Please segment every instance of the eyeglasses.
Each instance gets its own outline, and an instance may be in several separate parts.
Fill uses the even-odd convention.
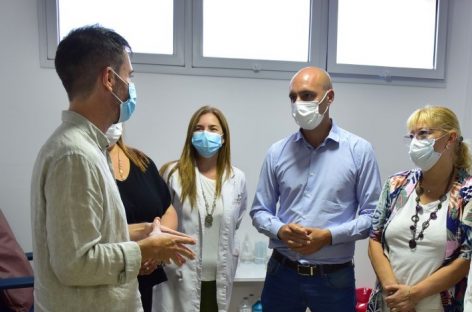
[[[415,138],[418,140],[422,140],[430,138],[431,135],[436,131],[441,131],[445,132],[445,130],[440,128],[423,128],[415,131],[413,131],[403,137],[407,140],[410,141],[414,138]]]

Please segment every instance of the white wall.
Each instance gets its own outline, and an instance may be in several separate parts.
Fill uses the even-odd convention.
[[[160,165],[179,156],[189,118],[198,107],[205,104],[215,105],[222,109],[229,121],[232,133],[233,163],[246,172],[250,202],[253,196],[261,164],[266,151],[271,143],[293,132],[296,128],[290,114],[287,93],[289,81],[226,78],[135,73],[135,81],[139,98],[138,108],[131,121],[126,125],[127,142],[145,151]],[[54,70],[39,67],[38,26],[36,0],[1,0],[0,5],[0,40],[2,48],[0,52],[0,86],[2,121],[0,125],[0,205],[24,249],[31,250],[30,210],[29,205],[30,178],[34,160],[41,145],[60,122],[60,111],[67,108],[66,94]],[[466,138],[472,137],[471,114],[472,77],[471,66],[472,39],[470,34],[472,10],[472,2],[468,0],[456,0],[449,3],[449,16],[447,70],[447,80],[444,87],[438,88],[345,83],[335,82],[336,99],[332,106],[331,114],[337,124],[368,139],[374,146],[378,159],[383,179],[391,173],[412,167],[401,138],[405,131],[405,119],[415,109],[426,104],[439,104],[448,106],[458,114]],[[359,286],[372,286],[374,278],[366,253],[366,241],[358,242],[356,254],[356,272]],[[241,228],[244,232],[256,233],[247,216]]]

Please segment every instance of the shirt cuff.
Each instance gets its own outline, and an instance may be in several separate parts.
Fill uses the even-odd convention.
[[[330,228],[326,228],[331,232],[331,245],[335,245],[341,243],[342,243],[341,238],[342,235],[340,227],[334,227]]]
[[[122,284],[131,281],[137,277],[141,266],[141,252],[139,247],[137,243],[131,241],[129,242],[125,242],[121,243],[121,246],[125,263],[124,271],[119,274],[118,282]]]
[[[269,231],[272,236],[272,238],[279,240],[281,240],[280,239],[277,234],[282,226],[285,225],[284,223],[278,220],[272,220],[272,223],[269,228]]]

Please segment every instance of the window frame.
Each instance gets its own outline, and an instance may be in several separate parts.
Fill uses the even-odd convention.
[[[174,10],[174,15],[173,22],[174,26],[173,33],[173,48],[174,52],[172,55],[166,54],[133,53],[133,62],[145,65],[157,65],[184,66],[185,62],[185,47],[184,34],[185,30],[184,25],[180,21],[185,20],[185,4],[183,1],[173,0]],[[39,0],[40,6],[43,10],[39,10],[41,15],[40,18],[40,33],[41,43],[43,44],[41,56],[42,65],[53,65],[55,55],[59,41],[57,0]]]
[[[365,65],[340,64],[336,62],[337,50],[338,0],[330,0],[329,15],[328,38],[328,47],[327,70],[335,76],[338,75],[342,77],[369,77],[388,82],[393,80],[426,79],[442,80],[445,79],[446,48],[447,20],[448,7],[447,0],[437,0],[436,35],[435,46],[436,44],[435,55],[435,68],[427,69]]]
[[[310,0],[310,50],[307,62],[238,59],[207,57],[203,57],[203,0],[174,0],[174,55],[134,53],[132,57],[133,68],[137,72],[232,77],[275,79],[290,79],[294,73],[304,66],[315,66],[327,69],[334,81],[360,83],[436,86],[443,86],[445,81],[446,45],[448,4],[446,0],[437,0],[438,4],[436,52],[436,69],[399,68],[376,66],[336,64],[337,20],[337,12],[338,0]],[[57,46],[57,0],[38,0],[40,51],[40,66],[54,68],[54,57]]]
[[[220,68],[244,70],[256,73],[263,71],[273,71],[292,72],[306,66],[315,66],[324,67],[325,64],[326,54],[321,52],[327,50],[322,48],[324,45],[324,39],[322,35],[326,21],[324,17],[323,10],[328,9],[323,7],[323,2],[314,0],[310,0],[310,21],[308,62],[282,61],[251,59],[221,58],[203,56],[203,0],[195,0],[193,14],[193,44],[192,63],[194,68]],[[319,32],[313,31],[313,29],[319,29]]]

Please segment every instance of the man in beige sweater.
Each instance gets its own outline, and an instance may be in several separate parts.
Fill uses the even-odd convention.
[[[180,264],[195,255],[183,244],[195,243],[192,238],[164,229],[161,234],[148,236],[152,227],[143,225],[141,233],[132,233],[137,242],[130,240],[124,209],[112,172],[107,152],[109,142],[104,134],[113,123],[126,121],[131,117],[136,105],[136,91],[131,80],[133,70],[129,57],[130,47],[126,40],[114,31],[96,25],[75,29],[59,43],[55,60],[56,70],[69,97],[69,110],[62,112],[62,123],[45,143],[38,155],[33,172],[31,195],[34,261],[35,269],[35,311],[142,311],[137,285],[137,276],[143,263],[150,264],[173,261]]]

